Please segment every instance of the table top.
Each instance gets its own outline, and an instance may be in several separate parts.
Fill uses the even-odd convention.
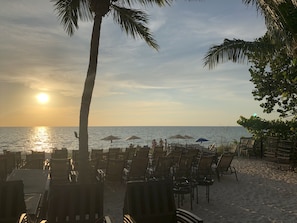
[[[36,169],[16,169],[12,171],[12,173],[7,177],[7,181],[22,180],[24,185],[24,198],[26,206],[27,212],[29,214],[37,215],[38,213],[38,209],[43,196],[46,190],[48,190],[49,186],[49,172],[48,170]]]
[[[49,180],[48,176],[49,172],[48,170],[36,169],[16,169],[7,177],[7,181],[20,180],[22,180],[24,184],[24,193],[27,194],[34,193],[38,193],[43,194],[47,189],[48,191],[49,184]]]

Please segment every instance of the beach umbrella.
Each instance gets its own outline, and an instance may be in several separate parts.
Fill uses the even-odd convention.
[[[204,138],[200,138],[196,140],[196,142],[200,142],[200,143],[204,142],[209,141],[208,139]]]
[[[111,144],[113,140],[117,140],[122,139],[116,136],[110,135],[106,137],[101,139],[102,140],[111,141]]]
[[[140,137],[133,135],[129,137],[125,140],[129,140],[142,139]]]
[[[193,139],[193,137],[188,135],[185,135],[184,138],[187,139]]]
[[[187,139],[185,137],[179,134],[173,136],[171,136],[170,139]]]

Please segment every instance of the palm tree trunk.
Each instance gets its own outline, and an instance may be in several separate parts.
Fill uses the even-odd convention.
[[[79,129],[79,182],[84,182],[88,181],[91,177],[88,177],[89,173],[88,150],[88,122],[90,106],[95,82],[97,66],[97,62],[99,50],[99,46],[100,32],[102,20],[102,16],[95,15],[94,20],[91,41],[90,48],[90,52],[89,65],[83,91],[81,102],[80,114]]]

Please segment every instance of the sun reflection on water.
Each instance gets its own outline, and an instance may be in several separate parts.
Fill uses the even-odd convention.
[[[51,132],[49,128],[50,127],[39,126],[41,127],[34,127],[33,130],[31,137],[32,146],[32,150],[37,151],[41,151],[50,152],[53,146],[52,147],[51,138]]]

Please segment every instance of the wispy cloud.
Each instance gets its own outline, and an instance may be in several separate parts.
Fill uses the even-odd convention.
[[[212,109],[218,105],[223,114],[228,114],[227,110],[237,110],[239,103],[250,104],[252,110],[257,107],[252,98],[251,91],[253,87],[249,80],[248,66],[228,63],[219,66],[214,70],[209,70],[203,66],[203,58],[210,45],[221,43],[224,38],[238,38],[252,40],[264,34],[265,28],[264,21],[256,13],[255,9],[245,7],[240,1],[234,0],[225,1],[217,0],[210,1],[176,1],[171,7],[146,9],[150,17],[149,26],[160,47],[158,52],[147,46],[141,38],[135,40],[123,33],[110,17],[104,18],[101,33],[99,56],[96,84],[92,104],[92,112],[91,119],[94,125],[103,123],[92,115],[103,114],[109,117],[111,113],[115,116],[118,123],[125,123],[121,118],[121,114],[125,114],[125,120],[130,120],[131,124],[145,120],[150,120],[152,124],[169,125],[171,119],[173,124],[190,123],[185,117],[193,118],[198,113],[204,117],[209,116],[210,124],[215,122],[211,115],[215,113]],[[77,112],[68,111],[72,114],[77,115],[79,108],[84,79],[87,71],[92,24],[84,22],[79,24],[79,28],[72,37],[68,36],[59,22],[53,9],[52,2],[45,0],[40,1],[30,0],[2,0],[0,11],[0,82],[10,84],[5,90],[13,89],[16,96],[18,88],[13,86],[22,86],[32,93],[41,90],[45,90],[64,99],[64,107],[77,107]],[[234,112],[225,118],[233,121],[238,118],[238,114]],[[1,98],[0,104],[4,106],[6,99]],[[142,123],[146,126],[149,121]]]

